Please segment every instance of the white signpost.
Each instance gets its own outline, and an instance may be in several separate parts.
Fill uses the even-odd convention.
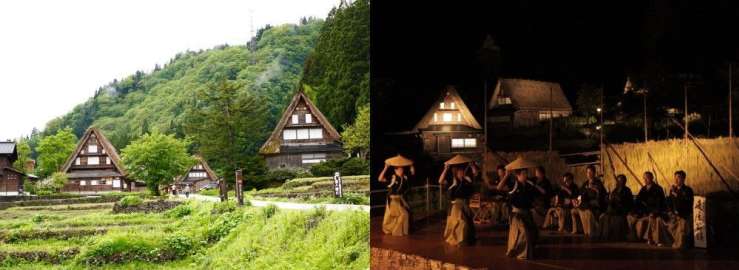
[[[338,197],[342,197],[343,195],[342,184],[342,180],[339,172],[335,172],[334,179],[334,186],[335,196]]]
[[[695,247],[703,248],[707,248],[707,242],[706,205],[706,198],[701,196],[694,196],[693,213],[693,229],[694,243]]]

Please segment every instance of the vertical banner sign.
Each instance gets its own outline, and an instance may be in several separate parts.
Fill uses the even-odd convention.
[[[335,172],[334,179],[334,186],[335,196],[337,197],[341,197],[343,196],[342,185],[342,180],[339,172]]]
[[[242,170],[240,170],[242,169],[236,170],[236,188],[235,193],[237,197],[238,204],[240,205],[244,205],[243,194],[243,179]]]
[[[694,243],[695,247],[703,248],[707,248],[707,242],[706,203],[706,198],[702,196],[694,196],[693,213],[693,229]]]

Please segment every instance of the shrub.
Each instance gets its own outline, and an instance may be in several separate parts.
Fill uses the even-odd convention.
[[[167,211],[165,214],[166,217],[177,218],[185,217],[186,216],[190,215],[193,211],[193,210],[192,206],[188,203],[184,203],[182,204],[177,206]]]
[[[273,204],[269,204],[261,209],[262,211],[262,215],[267,219],[271,218],[276,212],[277,214],[278,208]]]
[[[175,258],[180,258],[185,257],[194,253],[196,249],[196,242],[193,238],[180,233],[169,236],[165,239],[164,244],[168,253]]]
[[[353,157],[348,159],[344,161],[339,170],[342,175],[360,175],[369,174],[369,162],[365,159]]]
[[[211,211],[211,214],[216,215],[232,212],[236,209],[236,202],[232,201],[227,201],[225,202],[215,203]]]
[[[322,162],[321,162],[312,166],[310,170],[311,174],[315,176],[333,176],[335,171],[339,171],[340,168],[342,163],[342,160],[330,160]]]
[[[231,212],[219,216],[213,224],[207,228],[205,235],[206,235],[206,241],[209,243],[214,243],[218,241],[225,236],[234,228],[241,222],[242,216],[238,213]]]
[[[162,255],[157,248],[158,244],[150,239],[140,237],[130,237],[130,235],[122,234],[106,238],[100,241],[96,244],[88,248],[79,258],[79,263],[87,265],[101,265],[109,263],[120,263],[134,261],[148,261],[150,262],[163,260]]]
[[[364,196],[360,194],[350,193],[344,193],[343,196],[344,197],[334,198],[333,203],[338,204],[346,204],[365,205],[369,205],[369,198],[368,196]]]
[[[120,206],[124,208],[128,207],[141,205],[143,203],[143,199],[141,197],[133,195],[129,195],[120,199],[120,201],[118,202]]]

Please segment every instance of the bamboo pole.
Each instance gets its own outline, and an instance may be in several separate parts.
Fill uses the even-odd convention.
[[[651,163],[652,163],[653,171],[656,167],[656,172],[654,173],[659,173],[661,178],[666,179],[665,181],[667,181],[664,183],[669,185],[669,179],[667,179],[665,175],[659,167],[655,160],[653,158],[651,154],[652,153],[647,152],[648,157]],[[657,181],[658,183],[659,185],[659,181]]]
[[[739,194],[736,193],[726,181],[714,164],[707,155],[702,147],[692,134],[690,134],[686,128],[681,125],[678,121],[673,118],[670,118],[671,120],[683,129],[690,140],[696,147],[702,155],[706,161],[711,167],[720,179],[730,193],[739,199]]]
[[[611,149],[611,150],[621,163],[625,166],[627,170],[635,179],[640,186],[644,186],[644,185],[640,179],[634,172],[621,156],[618,153],[612,145],[607,142],[604,142],[607,147]]]

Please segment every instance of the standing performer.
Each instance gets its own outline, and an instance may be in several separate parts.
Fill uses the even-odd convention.
[[[518,259],[534,259],[534,247],[538,237],[538,230],[533,220],[531,209],[533,206],[533,202],[536,197],[545,193],[544,189],[535,185],[532,181],[528,180],[527,168],[536,168],[538,165],[520,157],[507,165],[506,170],[515,170],[516,181],[513,187],[509,192],[512,209],[511,218],[507,242],[507,250],[506,255],[510,257],[515,257]],[[496,186],[500,190],[508,190],[503,180]]]
[[[538,166],[535,170],[535,184],[545,190],[545,193],[537,196],[534,201],[533,216],[535,223],[538,227],[542,227],[548,210],[551,204],[551,200],[553,196],[553,191],[551,183],[546,176],[544,166]]]
[[[586,170],[587,181],[582,186],[579,191],[579,197],[573,203],[574,207],[571,212],[573,224],[572,233],[575,234],[579,232],[580,227],[587,238],[594,238],[598,236],[598,217],[605,206],[608,194],[600,178],[595,176],[595,166],[589,165]]]
[[[396,156],[385,160],[385,166],[380,174],[378,178],[379,182],[386,182],[386,172],[390,166],[394,167],[394,172],[391,178],[388,187],[388,198],[384,215],[382,228],[384,233],[396,236],[404,236],[409,234],[409,221],[410,217],[409,206],[403,197],[410,188],[409,178],[406,174],[405,167],[409,167],[411,176],[415,175],[415,171],[413,165],[413,161],[400,155]]]
[[[644,239],[651,245],[661,245],[660,241],[659,232],[655,226],[657,226],[657,218],[661,216],[665,208],[665,199],[664,192],[661,186],[654,182],[653,174],[648,171],[644,173],[645,184],[640,190],[636,198],[634,208],[635,211],[627,217],[630,229],[630,238],[635,238],[636,241]]]
[[[444,240],[451,245],[457,246],[464,245],[472,245],[475,241],[475,229],[472,217],[473,216],[468,204],[468,200],[472,193],[472,188],[473,178],[479,177],[479,171],[472,160],[463,155],[458,155],[445,162],[444,169],[439,178],[439,185],[445,186],[448,171],[451,166],[452,180],[450,185],[447,190],[448,197],[452,203],[450,212],[447,218],[446,227],[444,233]],[[472,177],[466,175],[467,169],[471,169],[472,173]]]
[[[686,175],[684,171],[680,170],[680,171],[675,172],[675,184],[671,185],[668,201],[669,201],[668,206],[670,209],[670,222],[666,225],[673,241],[672,246],[674,248],[685,248],[689,247],[690,242],[692,235],[692,228],[693,206],[694,195],[693,190],[689,186],[685,185]]]
[[[633,195],[631,190],[626,185],[627,179],[625,175],[621,174],[616,177],[616,187],[611,192],[608,197],[607,209],[605,213],[601,215],[599,219],[600,231],[600,239],[604,240],[621,241],[625,239],[628,233],[628,228],[626,216],[631,210],[633,205]]]
[[[552,207],[548,210],[543,227],[545,229],[550,229],[556,225],[558,232],[562,233],[569,230],[571,231],[572,221],[570,213],[573,206],[572,203],[578,196],[578,188],[574,181],[574,177],[570,172],[563,174],[562,181],[553,199]]]

